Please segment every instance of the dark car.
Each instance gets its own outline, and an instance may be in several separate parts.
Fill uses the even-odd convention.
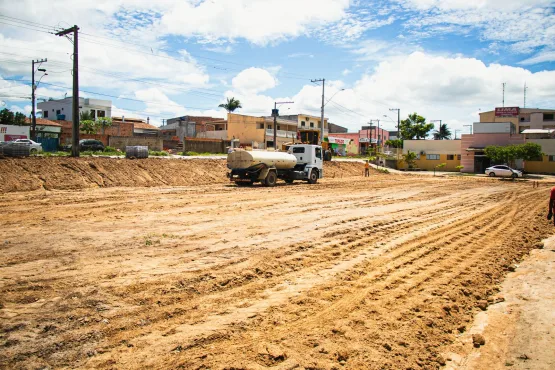
[[[79,141],[79,150],[82,151],[104,151],[105,147],[103,143],[101,141],[97,140],[88,139],[84,139]]]

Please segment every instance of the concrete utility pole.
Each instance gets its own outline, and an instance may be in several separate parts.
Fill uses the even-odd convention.
[[[398,115],[397,128],[397,138],[398,140],[401,139],[400,136],[400,109],[398,108],[391,108],[388,110],[393,111],[397,111]],[[397,148],[397,160],[399,160],[399,148]]]
[[[35,91],[37,87],[36,85],[35,87],[35,64],[39,64],[39,67],[43,62],[47,62],[47,61],[46,57],[45,59],[37,60],[32,60],[32,98],[31,96],[32,102],[32,125],[31,134],[32,140],[36,141],[36,111],[35,104],[36,106],[35,97]],[[47,70],[43,69],[39,69],[44,72]]]
[[[273,136],[274,150],[276,151],[278,150],[277,143],[277,117],[279,116],[279,112],[277,108],[277,105],[287,104],[291,104],[295,102],[290,101],[292,102],[274,102],[274,108],[272,111],[272,116],[274,117],[273,128]]]
[[[73,60],[73,100],[72,119],[73,123],[72,132],[72,157],[79,157],[79,137],[80,129],[79,124],[80,120],[79,113],[79,90],[78,67],[78,32],[79,28],[75,25],[73,27],[56,33],[57,36],[65,36],[73,32],[73,43],[74,47]]]
[[[505,89],[506,83],[502,83],[502,107],[504,107],[504,103]]]
[[[325,127],[324,120],[324,116],[325,96],[325,79],[316,79],[310,81],[314,83],[317,82],[322,82],[322,96],[321,115],[321,133],[320,142],[320,146],[324,140],[324,125]]]

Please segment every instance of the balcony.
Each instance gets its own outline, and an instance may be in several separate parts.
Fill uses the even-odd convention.
[[[276,132],[277,137],[286,138],[295,138],[297,134],[296,131],[289,131],[281,130],[277,130],[277,134]],[[273,137],[274,133],[274,130],[272,129],[266,129],[266,136],[268,136]]]

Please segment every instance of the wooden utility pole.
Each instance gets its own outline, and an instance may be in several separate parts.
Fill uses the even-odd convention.
[[[80,119],[79,114],[79,90],[78,67],[78,26],[74,25],[74,26],[56,33],[57,36],[65,36],[73,32],[73,43],[74,47],[73,60],[73,100],[72,119],[73,123],[72,128],[72,157],[79,157],[79,135],[80,131],[79,122]]]

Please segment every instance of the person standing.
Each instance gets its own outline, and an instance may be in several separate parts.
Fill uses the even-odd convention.
[[[555,187],[552,187],[551,192],[550,190],[549,208],[548,212],[547,219],[550,220],[553,218],[553,213],[555,205]],[[553,220],[555,226],[555,217]]]
[[[365,164],[365,168],[364,177],[369,177],[370,175],[370,167],[369,160],[366,160]],[[555,187],[554,188],[555,190]]]

